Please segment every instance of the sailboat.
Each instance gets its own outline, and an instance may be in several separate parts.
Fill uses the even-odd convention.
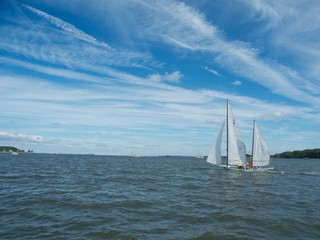
[[[269,168],[261,168],[270,164],[270,155],[268,151],[267,146],[262,136],[259,128],[254,119],[253,127],[252,150],[252,154],[249,163],[247,163],[246,158],[246,150],[245,145],[240,135],[240,131],[234,115],[228,100],[227,101],[227,109],[226,120],[223,122],[218,134],[217,138],[211,149],[207,158],[207,162],[216,165],[220,166],[227,170],[262,171],[271,169]],[[223,165],[221,154],[221,146],[223,131],[226,123],[226,137],[227,141],[226,152],[226,161]]]
[[[134,158],[138,158],[139,156],[136,152],[132,151],[131,153],[131,157]]]
[[[246,150],[245,145],[241,137],[239,127],[237,123],[229,102],[227,99],[227,109],[226,120],[223,122],[218,134],[217,138],[210,151],[207,158],[207,162],[216,165],[224,167],[226,169],[243,169],[246,165]],[[225,123],[226,125],[226,137],[227,141],[226,152],[226,163],[224,164],[222,163],[221,150],[221,146],[222,136]]]
[[[202,159],[203,158],[203,154],[200,152],[198,152],[195,156],[195,158]]]

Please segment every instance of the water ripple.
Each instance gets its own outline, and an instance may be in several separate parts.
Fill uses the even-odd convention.
[[[198,159],[179,157],[140,158],[136,159],[119,157],[67,155],[21,154],[18,160],[9,156],[0,160],[2,168],[0,174],[0,218],[1,224],[0,239],[173,239],[318,239],[320,235],[320,199],[318,194],[320,190],[319,182],[320,162],[296,161],[292,164],[287,160],[277,160],[273,172],[246,173],[242,172],[227,172],[213,167]]]

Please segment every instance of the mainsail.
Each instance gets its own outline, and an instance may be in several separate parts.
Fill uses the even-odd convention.
[[[221,165],[222,160],[221,159],[221,147],[222,135],[225,123],[225,121],[223,122],[218,135],[215,143],[212,147],[207,158],[207,162],[208,162],[215,165]]]
[[[238,124],[236,122],[235,117],[232,111],[228,100],[227,103],[227,117],[226,121],[227,129],[227,165],[233,165],[231,166],[240,165],[244,166],[246,163],[246,151],[244,143],[240,135]],[[221,154],[221,145],[223,130],[225,124],[225,120],[221,127],[219,132],[215,143],[212,147],[208,156],[207,161],[212,164],[218,165],[222,165]]]
[[[240,165],[244,166],[246,163],[246,151],[244,143],[240,135],[240,133],[238,125],[236,121],[230,105],[228,101],[227,105],[228,107],[228,112],[227,116],[228,116],[227,122],[228,120],[227,126],[228,130],[227,143],[228,156],[227,157],[228,165]]]
[[[261,134],[260,130],[258,126],[254,120],[254,126],[253,141],[252,156],[253,166],[257,167],[266,166],[270,164],[270,155],[268,151],[267,146]]]

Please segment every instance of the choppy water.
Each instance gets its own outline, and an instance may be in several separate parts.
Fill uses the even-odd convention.
[[[100,156],[26,154],[16,156],[0,154],[0,239],[7,239],[293,239],[320,239],[320,160],[274,160],[275,172],[259,172],[249,173],[219,170],[202,160],[183,157],[143,157],[139,158]]]

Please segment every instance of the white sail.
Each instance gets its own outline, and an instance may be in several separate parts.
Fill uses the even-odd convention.
[[[227,118],[228,124],[228,147],[227,145],[228,153],[228,165],[243,165],[243,167],[246,163],[246,151],[244,143],[240,135],[240,133],[238,125],[235,119],[235,117],[231,109],[231,107],[229,103],[229,101],[227,105],[228,111],[228,115],[227,113],[228,119]]]
[[[255,123],[254,127],[253,146],[253,166],[259,167],[261,166],[265,166],[270,164],[270,155],[268,151],[267,146],[262,136],[259,128],[257,124]]]
[[[212,147],[207,158],[207,162],[208,162],[215,165],[221,165],[221,145],[223,129],[225,124],[225,121],[224,121],[221,127],[219,132],[215,143]]]

